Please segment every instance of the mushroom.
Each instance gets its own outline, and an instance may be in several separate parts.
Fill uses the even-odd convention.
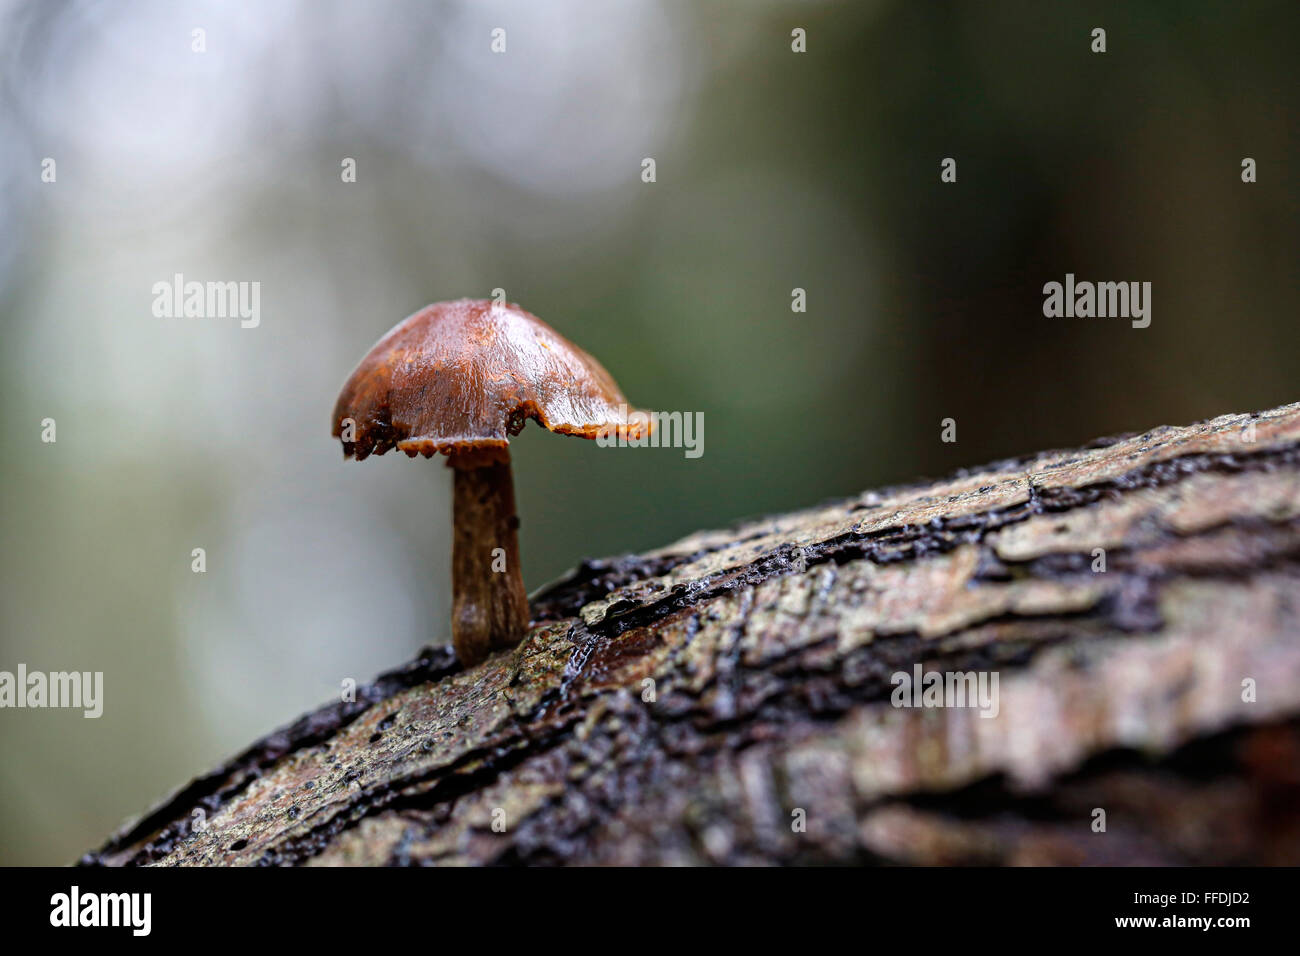
[[[645,413],[628,414],[627,402],[611,375],[591,356],[518,305],[463,299],[430,305],[393,327],[365,356],[342,388],[333,413],[333,436],[342,440],[344,455],[358,460],[396,448],[409,456],[443,454],[454,473],[452,576],[453,594],[452,636],[457,656],[466,667],[482,661],[490,652],[515,646],[528,630],[529,614],[518,557],[518,527],[508,442],[531,417],[551,432],[591,439],[613,432],[634,440],[650,430]]]

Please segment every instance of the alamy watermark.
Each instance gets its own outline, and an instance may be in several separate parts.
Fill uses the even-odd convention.
[[[51,910],[49,920],[51,926],[63,928],[90,927],[129,928],[135,937],[148,936],[151,931],[151,893],[145,892],[98,893],[81,891],[79,886],[74,884],[68,893],[55,893],[50,900]]]
[[[701,457],[704,451],[704,412],[628,411],[626,403],[619,407],[619,416],[615,422],[603,426],[597,434],[596,442],[599,447],[619,447],[684,448],[684,458],[693,459]]]
[[[891,704],[897,708],[979,708],[981,718],[996,718],[1000,712],[999,675],[998,671],[953,671],[943,672],[936,670],[924,672],[921,663],[916,663],[912,673],[897,671],[890,678],[895,688],[891,695]]]
[[[1076,282],[1074,274],[1068,272],[1063,283],[1051,281],[1043,286],[1044,301],[1042,314],[1047,317],[1114,317],[1131,319],[1132,328],[1146,328],[1151,324],[1152,282]]]
[[[28,671],[26,665],[20,663],[16,672],[0,671],[0,708],[26,708],[83,709],[85,718],[99,718],[103,712],[103,672],[52,672]]]
[[[186,281],[182,273],[176,273],[171,281],[161,281],[154,283],[151,290],[153,295],[152,314],[159,318],[239,318],[241,328],[257,328],[260,324],[260,281],[254,281]]]

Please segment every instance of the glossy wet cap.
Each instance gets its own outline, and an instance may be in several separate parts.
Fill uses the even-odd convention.
[[[333,436],[343,439],[346,419],[354,422],[351,441],[343,440],[344,456],[362,459],[395,447],[411,456],[451,455],[453,464],[478,465],[506,459],[509,437],[518,433],[530,417],[552,432],[594,439],[606,428],[634,439],[646,429],[645,419],[630,408],[613,378],[593,357],[558,334],[544,322],[515,305],[496,305],[492,300],[461,300],[434,304],[408,317],[383,337],[363,359],[341,390],[333,415]]]

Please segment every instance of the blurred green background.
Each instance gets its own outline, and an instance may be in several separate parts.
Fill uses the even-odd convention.
[[[438,464],[394,455],[346,464],[328,426],[336,391],[359,358],[394,323],[432,300],[505,293],[600,358],[639,406],[705,413],[704,457],[688,461],[679,449],[610,450],[528,428],[514,445],[525,578],[530,590],[587,557],[648,549],[700,528],[1100,435],[1274,406],[1297,396],[1297,117],[1300,6],[1292,2],[1106,4],[855,2],[270,2],[0,3],[0,322],[3,326],[3,618],[0,669],[104,671],[105,711],[98,721],[67,711],[0,710],[0,863],[69,863],[123,820],[265,732],[448,635],[449,472]],[[1042,286],[1070,272],[1082,279],[1152,282],[1153,324],[1042,317]],[[235,319],[155,319],[151,286],[180,272],[193,281],[261,281],[261,326],[242,330]],[[958,159],[957,184],[939,182],[942,158]],[[1106,28],[1108,53],[1090,53],[1091,29]],[[1243,185],[1239,164],[1255,157],[1260,181]],[[957,419],[957,443],[939,441],[944,417]],[[194,547],[207,549],[207,573],[190,571]],[[807,30],[807,53],[791,52],[792,29]],[[656,159],[657,182],[641,182],[642,158]],[[57,420],[57,443],[40,441],[44,418]],[[807,290],[807,312],[791,312],[793,288]],[[506,29],[506,53],[489,49],[494,27]],[[343,159],[356,159],[357,182],[341,181]],[[41,181],[43,159],[56,160],[57,181]]]

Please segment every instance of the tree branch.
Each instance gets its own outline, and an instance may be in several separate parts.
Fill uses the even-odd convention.
[[[532,600],[533,627],[522,645],[466,672],[442,648],[360,690],[356,704],[335,704],[303,718],[182,791],[82,861],[87,864],[678,863],[914,862],[929,863],[1300,863],[1300,404],[1006,462],[691,537],[649,554],[588,562]],[[894,707],[899,673],[914,676],[917,663],[927,672],[997,675],[997,716],[979,707]]]

